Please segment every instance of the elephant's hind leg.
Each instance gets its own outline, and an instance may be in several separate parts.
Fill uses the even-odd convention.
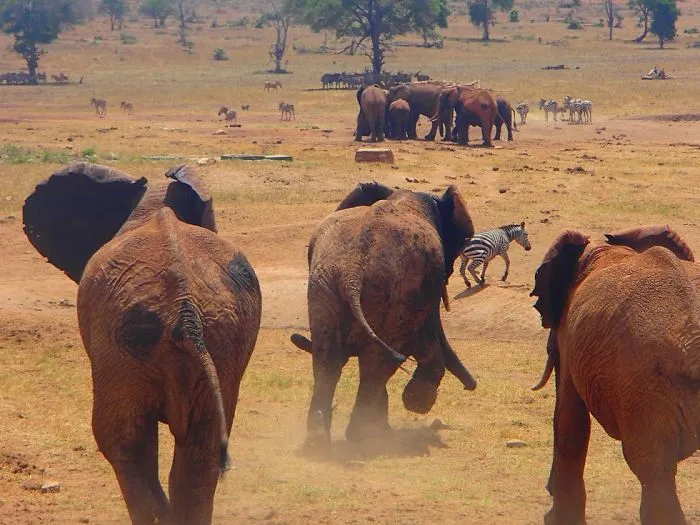
[[[586,523],[585,514],[586,493],[583,476],[590,434],[590,417],[586,405],[574,388],[570,376],[561,378],[558,388],[554,417],[554,450],[552,467],[547,488],[553,498],[553,506],[545,517],[545,525],[582,525]]]
[[[168,501],[160,484],[158,476],[158,422],[154,410],[145,412],[141,406],[128,406],[128,400],[121,398],[117,401],[109,402],[103,392],[97,390],[95,394],[93,413],[93,431],[100,450],[113,467],[132,522],[134,524],[153,524],[157,518],[164,517],[168,509]]]

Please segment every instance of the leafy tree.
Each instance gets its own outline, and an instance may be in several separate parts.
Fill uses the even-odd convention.
[[[511,10],[514,6],[514,0],[470,0],[469,7],[469,17],[471,22],[477,27],[483,25],[483,33],[482,40],[486,41],[490,40],[489,27],[495,19],[494,7],[504,12]]]
[[[164,27],[166,19],[174,13],[173,4],[173,0],[144,0],[139,9],[140,13],[146,16],[153,18],[154,22],[154,28]]]
[[[75,7],[73,0],[0,0],[0,27],[5,33],[13,35],[15,40],[13,48],[27,63],[30,83],[36,84],[38,63],[42,54],[47,52],[40,47],[41,44],[49,44],[57,39],[61,31],[67,26],[80,21],[80,13]]]
[[[315,31],[326,29],[335,30],[337,38],[348,37],[355,39],[355,44],[362,47],[371,61],[375,76],[380,75],[385,61],[385,54],[389,42],[394,36],[420,30],[427,24],[433,24],[443,27],[447,27],[447,2],[443,0],[286,0],[301,9],[304,21]],[[370,40],[369,49],[362,44],[365,40]]]
[[[412,0],[410,8],[413,13],[412,17],[413,31],[421,35],[426,45],[430,40],[434,40],[439,36],[436,30],[438,27],[443,28],[447,27],[448,18],[451,13],[445,0],[434,1],[430,0]]]
[[[676,5],[675,0],[657,0],[652,11],[652,19],[650,31],[659,38],[659,44],[660,48],[664,48],[664,42],[671,40],[677,35],[676,22],[681,12]]]
[[[649,21],[652,10],[656,0],[629,0],[628,6],[639,15],[640,22],[643,22],[643,33],[634,40],[637,42],[642,42],[648,34],[649,30]]]
[[[108,15],[110,19],[110,26],[112,31],[114,31],[116,25],[120,31],[122,29],[125,15],[129,12],[130,7],[126,0],[101,0],[99,8],[100,12]]]

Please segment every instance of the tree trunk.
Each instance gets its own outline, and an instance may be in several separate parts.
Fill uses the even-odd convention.
[[[484,41],[490,41],[489,28],[488,16],[487,15],[487,19],[484,23],[484,29],[482,39]]]
[[[115,17],[114,15],[110,15],[110,19],[111,31],[114,31],[115,27]]]
[[[31,50],[25,58],[27,64],[29,75],[29,83],[35,86],[38,82],[37,80],[38,58],[38,51],[35,45],[32,45]]]
[[[376,80],[381,75],[383,63],[383,59],[380,41],[379,36],[373,32],[371,36],[372,44],[372,55],[371,59],[372,61],[373,71]]]
[[[609,26],[609,40],[612,40],[613,38],[613,26],[612,21],[610,21]]]
[[[644,27],[643,32],[640,36],[635,39],[635,42],[642,42],[646,37],[648,33],[648,11],[642,11],[642,13],[644,21]]]
[[[659,41],[660,49],[663,49],[664,47],[664,39],[661,37],[659,37]]]

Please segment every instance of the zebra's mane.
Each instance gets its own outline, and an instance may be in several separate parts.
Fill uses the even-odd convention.
[[[509,224],[507,225],[503,225],[498,227],[498,229],[509,230],[516,229],[522,229],[521,225],[519,224]]]

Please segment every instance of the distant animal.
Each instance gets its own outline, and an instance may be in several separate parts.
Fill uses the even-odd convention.
[[[295,120],[295,111],[294,104],[287,103],[283,102],[280,102],[279,107],[281,114],[281,120],[291,120],[293,117]]]
[[[120,106],[123,111],[128,114],[131,114],[133,110],[133,105],[130,103],[125,101],[121,101]]]
[[[525,227],[525,222],[501,226],[497,228],[477,233],[468,239],[460,255],[461,259],[460,272],[467,287],[471,288],[471,284],[466,276],[465,269],[469,260],[471,259],[468,269],[477,284],[485,285],[485,273],[490,261],[500,255],[504,260],[506,265],[504,274],[501,280],[506,281],[509,272],[510,262],[507,252],[510,244],[514,240],[528,252],[531,247]],[[476,269],[483,264],[481,279],[477,276]]]
[[[410,114],[411,109],[407,101],[399,98],[390,104],[388,113],[389,119],[388,125],[390,138],[401,140],[407,139],[408,137]]]
[[[529,105],[526,101],[522,101],[516,106],[516,110],[517,112],[520,117],[520,122],[521,126],[526,124],[527,115],[529,112]]]
[[[279,81],[265,81],[264,85],[265,91],[273,90],[277,91],[280,88],[282,88],[282,83]]]
[[[229,108],[225,106],[221,106],[216,116],[224,115],[225,121],[227,122],[227,126],[233,123],[237,122],[237,114],[235,110],[229,110]]]
[[[60,83],[64,83],[68,81],[69,77],[63,73],[61,71],[58,75],[54,74],[51,75],[51,76],[55,82]]]
[[[582,100],[581,102],[581,106],[582,112],[584,116],[584,120],[588,123],[592,123],[592,102],[589,100]]]
[[[517,125],[515,121],[515,110],[507,100],[500,96],[495,97],[497,108],[497,113],[493,123],[496,130],[494,140],[501,140],[501,129],[504,123],[506,125],[507,135],[507,141],[513,141],[513,131],[517,131]]]
[[[241,110],[244,111],[249,111],[250,109],[250,104],[242,104],[241,106]]]
[[[552,112],[554,117],[554,121],[557,121],[557,114],[559,106],[556,100],[550,100],[540,99],[538,102],[538,108],[544,110],[545,114],[545,121],[549,121],[549,113]]]
[[[95,109],[96,114],[99,116],[105,116],[107,112],[107,102],[103,99],[97,99],[93,97],[91,100],[91,105],[93,105]]]
[[[428,75],[421,74],[420,72],[417,72],[415,75],[416,80],[419,81],[427,81],[431,80],[430,76]]]

